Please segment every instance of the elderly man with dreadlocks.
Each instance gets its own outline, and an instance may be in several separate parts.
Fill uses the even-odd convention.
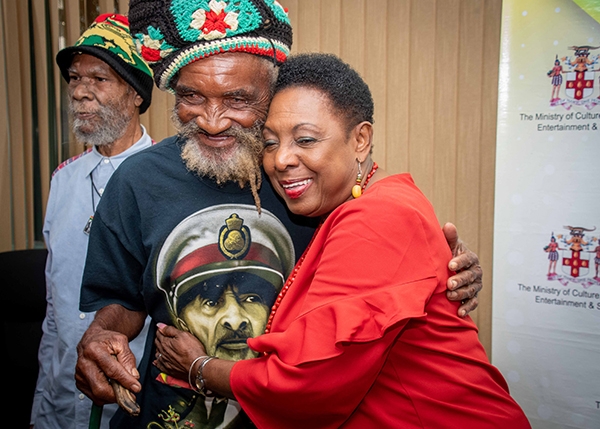
[[[208,361],[194,358],[186,380],[161,372],[153,362],[161,358],[154,345],[155,328],[148,335],[144,356],[138,367],[127,343],[138,335],[147,315],[156,323],[172,325],[195,336],[208,346],[210,355],[235,360],[254,356],[245,341],[263,332],[275,298],[315,231],[314,221],[290,214],[266,180],[261,167],[262,131],[279,65],[285,61],[291,49],[292,33],[286,10],[275,0],[208,1],[204,0],[131,0],[128,17],[139,51],[152,67],[157,87],[175,94],[174,120],[179,132],[129,160],[114,174],[95,215],[82,286],[81,311],[97,311],[96,318],[78,343],[77,386],[99,405],[117,401],[112,385],[118,383],[135,394],[140,410],[131,408],[132,416],[120,410],[111,421],[112,427],[141,428],[161,427],[228,428],[253,426],[236,401],[207,395],[198,384],[197,374]],[[448,281],[462,287],[453,300],[472,298],[481,287],[481,274],[476,255],[462,248],[453,228],[451,244],[461,255],[450,262],[465,270]],[[478,304],[474,298],[458,309],[463,315]]]
[[[88,427],[91,403],[75,386],[74,373],[77,356],[76,345],[93,319],[93,315],[79,312],[79,295],[89,233],[95,211],[110,177],[126,158],[152,145],[152,140],[140,122],[140,116],[150,105],[153,86],[152,71],[137,52],[130,33],[127,17],[116,14],[105,14],[98,17],[73,46],[66,47],[58,53],[56,60],[62,75],[68,84],[69,107],[74,135],[78,141],[89,147],[86,151],[62,163],[53,174],[43,230],[45,242],[49,252],[46,265],[47,309],[43,327],[43,334],[38,354],[40,367],[30,422],[36,429],[51,428],[83,429]],[[144,343],[142,337],[130,345],[136,356],[141,357]],[[117,406],[104,407],[105,427]]]

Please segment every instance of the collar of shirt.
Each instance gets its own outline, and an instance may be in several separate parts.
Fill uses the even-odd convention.
[[[94,146],[90,154],[80,161],[85,162],[86,168],[86,176],[89,176],[103,160],[107,160],[111,165],[113,170],[119,167],[124,160],[131,155],[151,146],[152,144],[152,140],[142,125],[141,125],[143,134],[141,138],[133,145],[124,151],[112,157],[106,157],[99,153],[96,147]]]

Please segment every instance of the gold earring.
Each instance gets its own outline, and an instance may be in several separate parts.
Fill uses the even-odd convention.
[[[361,184],[362,178],[362,173],[361,164],[359,160],[357,158],[358,167],[358,171],[356,180],[356,184],[352,187],[352,195],[355,199],[361,196],[362,194]]]

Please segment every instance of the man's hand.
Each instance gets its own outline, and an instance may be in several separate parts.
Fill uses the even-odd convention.
[[[75,376],[77,388],[99,405],[116,402],[115,394],[109,380],[114,380],[118,382],[124,387],[133,392],[138,392],[142,389],[138,380],[139,374],[136,368],[135,358],[128,345],[128,340],[126,336],[117,332],[105,330],[92,325],[84,334],[77,347],[78,357]]]
[[[84,334],[77,347],[78,357],[75,376],[77,388],[89,397],[97,406],[116,402],[115,393],[109,380],[115,381],[132,392],[137,393],[141,390],[135,357],[129,347],[129,340],[137,335],[143,326],[146,313],[140,312],[133,312],[117,305],[111,305],[98,311],[94,320]]]
[[[442,228],[452,252],[453,256],[448,265],[449,269],[457,273],[448,279],[447,286],[448,289],[447,294],[448,299],[452,301],[461,301],[461,305],[458,310],[458,316],[464,317],[478,306],[478,300],[477,295],[482,288],[482,270],[479,264],[478,256],[467,248],[459,237],[455,226],[451,223],[446,223]]]

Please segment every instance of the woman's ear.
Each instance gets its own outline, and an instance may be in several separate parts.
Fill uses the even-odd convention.
[[[373,126],[369,121],[364,121],[359,124],[355,127],[356,149],[357,158],[364,160],[370,153],[371,151],[373,135]]]

